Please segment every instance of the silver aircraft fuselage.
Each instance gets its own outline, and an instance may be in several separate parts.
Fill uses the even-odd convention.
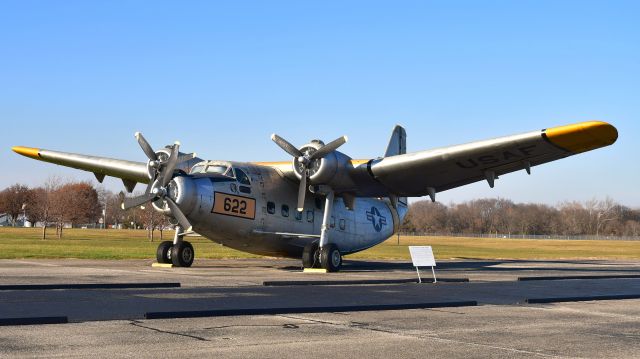
[[[297,183],[285,177],[275,168],[252,163],[217,161],[208,161],[206,165],[218,165],[230,168],[226,174],[214,173],[195,173],[174,179],[174,188],[176,201],[192,224],[195,232],[215,242],[234,249],[261,255],[300,258],[304,245],[319,238],[325,202],[324,196],[312,194],[307,196],[303,213],[296,210]],[[392,236],[397,230],[407,212],[406,203],[399,202],[395,208],[388,199],[366,198],[357,198],[353,210],[347,209],[342,198],[335,197],[330,224],[331,242],[337,244],[343,254],[353,253],[377,245]],[[241,172],[249,178],[237,175]]]

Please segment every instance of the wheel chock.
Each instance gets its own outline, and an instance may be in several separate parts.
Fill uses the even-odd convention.
[[[176,267],[173,264],[169,263],[161,263],[153,262],[151,266],[155,268],[171,268]]]
[[[326,269],[322,268],[304,268],[303,273],[328,273]]]

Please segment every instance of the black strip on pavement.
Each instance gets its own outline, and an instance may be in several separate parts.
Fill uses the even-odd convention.
[[[640,278],[640,274],[635,275],[596,275],[574,276],[546,276],[518,277],[518,281],[535,281],[558,280],[576,280],[599,279],[613,279],[636,278]]]
[[[566,302],[590,301],[605,300],[613,300],[636,299],[640,299],[640,294],[626,294],[624,295],[607,295],[595,296],[573,297],[542,298],[526,299],[526,302],[530,304],[541,304],[545,303]]]
[[[307,313],[340,312],[363,311],[401,310],[412,309],[424,309],[435,308],[456,307],[477,306],[477,301],[461,301],[459,302],[421,303],[399,304],[390,304],[368,305],[346,306],[306,307],[272,308],[223,309],[219,310],[193,311],[161,312],[149,312],[145,313],[145,319],[162,319],[185,318],[207,317],[230,316],[259,315],[294,314]]]
[[[295,286],[318,285],[326,286],[341,285],[366,285],[389,284],[419,283],[417,279],[392,279],[390,280],[346,280],[324,281],[264,281],[262,286]],[[438,278],[437,282],[469,282],[469,278]],[[424,283],[433,283],[433,278],[425,278],[421,281]]]
[[[0,318],[0,326],[7,326],[30,325],[55,324],[64,324],[68,323],[68,319],[65,315],[60,317],[41,317],[19,318]]]
[[[25,285],[0,285],[0,291],[5,290],[44,290],[67,289],[128,289],[161,288],[173,288],[180,287],[181,283],[88,283],[86,284],[47,284]]]

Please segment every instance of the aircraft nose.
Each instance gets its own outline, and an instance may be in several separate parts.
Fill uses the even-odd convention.
[[[193,178],[186,176],[179,176],[174,178],[169,182],[168,189],[168,194],[176,203],[184,214],[187,215],[193,211],[195,207],[197,199],[197,187]]]

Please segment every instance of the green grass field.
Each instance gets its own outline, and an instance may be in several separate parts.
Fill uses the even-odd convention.
[[[395,237],[378,246],[350,256],[348,258],[371,259],[388,259],[409,260],[407,245],[431,245],[438,259],[465,258],[490,259],[640,259],[640,241],[592,240],[552,240],[494,239],[443,237],[401,237],[399,246]],[[56,239],[54,230],[48,230],[49,239],[41,240],[41,228],[9,228],[0,228],[0,259],[29,258],[69,258],[92,259],[154,259],[156,248],[160,240],[158,231],[154,242],[149,241],[146,230],[117,230],[65,229],[63,239]],[[195,237],[188,240],[194,245],[198,258],[257,258],[257,256],[227,248],[200,237]],[[165,231],[164,236],[165,240],[172,240],[173,232]]]

